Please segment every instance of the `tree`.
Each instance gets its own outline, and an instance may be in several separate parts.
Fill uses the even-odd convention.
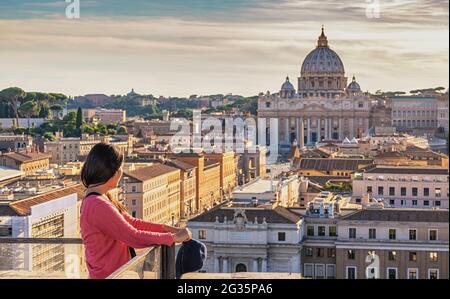
[[[24,116],[28,118],[28,127],[30,127],[30,118],[37,113],[38,106],[36,102],[34,101],[30,101],[23,103],[19,108],[19,112]]]
[[[52,117],[54,117],[56,113],[60,113],[59,112],[63,111],[64,108],[60,105],[59,104],[55,104],[55,105],[50,106],[50,110],[52,111]]]
[[[81,106],[80,108],[79,106],[77,112],[76,117],[76,121],[75,125],[77,130],[77,134],[78,133],[80,137],[81,135],[81,127],[83,123],[83,118]]]
[[[18,126],[19,122],[19,113],[18,109],[22,100],[26,97],[26,92],[20,88],[16,87],[11,87],[0,91],[0,100],[2,100],[8,102],[11,107],[13,111],[14,117],[16,119],[16,123]]]

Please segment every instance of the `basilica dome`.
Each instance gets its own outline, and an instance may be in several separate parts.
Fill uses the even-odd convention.
[[[360,86],[356,81],[355,75],[354,77],[353,75],[352,82],[348,85],[347,90],[348,92],[353,93],[360,92],[361,90]]]
[[[327,73],[344,74],[345,72],[343,63],[337,53],[328,47],[328,43],[327,39],[322,28],[322,33],[319,38],[317,48],[312,51],[308,54],[303,62],[301,69],[301,74],[304,75],[322,73]]]

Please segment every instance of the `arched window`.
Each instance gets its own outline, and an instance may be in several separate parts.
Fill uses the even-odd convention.
[[[244,264],[240,263],[236,265],[236,269],[235,269],[236,271],[234,272],[247,272],[247,266]]]

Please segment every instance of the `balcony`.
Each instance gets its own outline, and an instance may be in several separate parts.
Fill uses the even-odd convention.
[[[55,238],[8,238],[0,237],[0,279],[31,279],[35,278],[46,279],[88,279],[88,273],[84,259],[84,247],[81,239]],[[161,246],[153,246],[148,248],[136,251],[136,256],[116,271],[110,275],[107,279],[175,279],[175,247]]]

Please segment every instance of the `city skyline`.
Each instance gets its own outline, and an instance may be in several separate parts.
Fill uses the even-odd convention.
[[[379,89],[408,91],[414,89],[442,86],[448,88],[448,1],[380,1],[380,18],[366,18],[367,3],[363,1],[252,1],[181,1],[129,1],[128,6],[116,1],[81,1],[81,19],[71,21],[65,17],[66,2],[62,1],[7,1],[0,3],[0,62],[3,71],[0,80],[2,87],[18,86],[28,91],[61,92],[74,96],[89,93],[125,94],[133,88],[139,93],[168,96],[181,96],[229,93],[252,96],[265,91],[278,92],[287,74],[294,82],[300,74],[300,64],[314,46],[324,24],[330,47],[340,55],[346,67],[346,76],[350,78],[355,75],[363,90],[374,92]]]

